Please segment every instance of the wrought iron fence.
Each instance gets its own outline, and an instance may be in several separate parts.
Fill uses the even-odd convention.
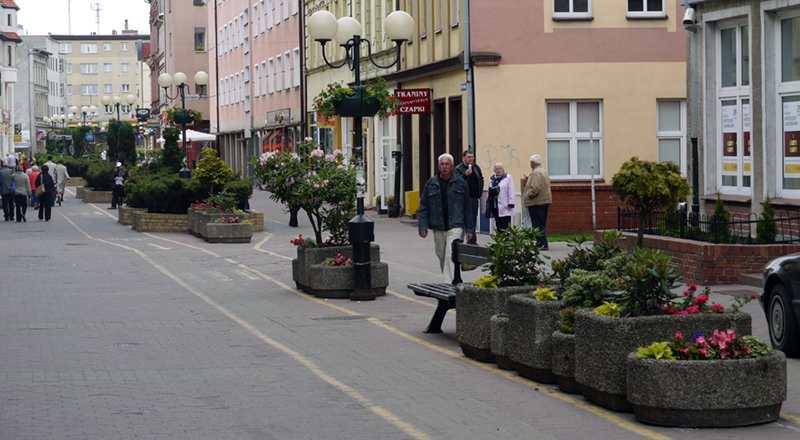
[[[761,243],[765,244],[796,243],[800,242],[800,212],[776,215],[772,222],[766,221],[755,214],[743,215],[731,214],[727,219],[701,213],[690,213],[683,207],[678,210],[654,213],[648,216],[642,217],[639,212],[618,208],[618,230],[625,232],[638,232],[640,224],[644,225],[643,229],[645,234],[683,238],[718,243],[754,244]]]

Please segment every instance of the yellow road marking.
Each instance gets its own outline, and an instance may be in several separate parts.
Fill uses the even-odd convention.
[[[800,426],[800,416],[795,415],[785,412],[780,413],[780,417],[786,421],[791,423],[797,426]]]
[[[200,291],[196,289],[153,260],[141,250],[102,239],[93,237],[81,228],[63,213],[59,213],[71,225],[89,239],[95,240],[105,244],[121,248],[134,253],[144,260],[157,270],[231,320],[255,337],[271,347],[284,353],[306,368],[323,381],[337,389],[370,411],[394,426],[413,439],[426,440],[430,439],[428,435],[380,405],[374,403],[367,397],[352,387],[340,381],[322,369],[315,363],[300,353],[280,342],[269,337],[247,321],[241,318]]]
[[[387,288],[386,291],[387,294],[400,298],[404,300],[408,301],[428,307],[437,307],[434,303],[416,299],[407,295],[401,294]]]

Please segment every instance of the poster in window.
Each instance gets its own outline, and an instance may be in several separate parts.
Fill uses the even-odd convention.
[[[749,158],[752,154],[751,149],[751,130],[752,122],[751,107],[749,103],[747,104],[742,104],[742,118],[743,132],[744,156]]]
[[[800,101],[788,101],[783,103],[783,118],[784,140],[784,155],[787,157],[800,157]]]
[[[736,105],[723,105],[721,115],[723,138],[723,156],[737,156],[737,134],[739,130],[739,121],[737,109]]]

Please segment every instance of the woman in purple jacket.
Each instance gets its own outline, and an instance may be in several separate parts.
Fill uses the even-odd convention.
[[[510,226],[511,218],[515,210],[515,189],[512,176],[506,173],[502,163],[498,163],[494,165],[494,175],[491,175],[486,208],[486,216],[489,218],[495,218],[496,230],[505,230]]]

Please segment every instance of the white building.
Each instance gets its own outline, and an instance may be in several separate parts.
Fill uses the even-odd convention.
[[[14,151],[14,117],[13,113],[14,101],[14,86],[17,81],[16,58],[17,45],[22,41],[17,32],[17,12],[19,8],[13,0],[0,0],[0,94],[0,153],[8,154]]]

